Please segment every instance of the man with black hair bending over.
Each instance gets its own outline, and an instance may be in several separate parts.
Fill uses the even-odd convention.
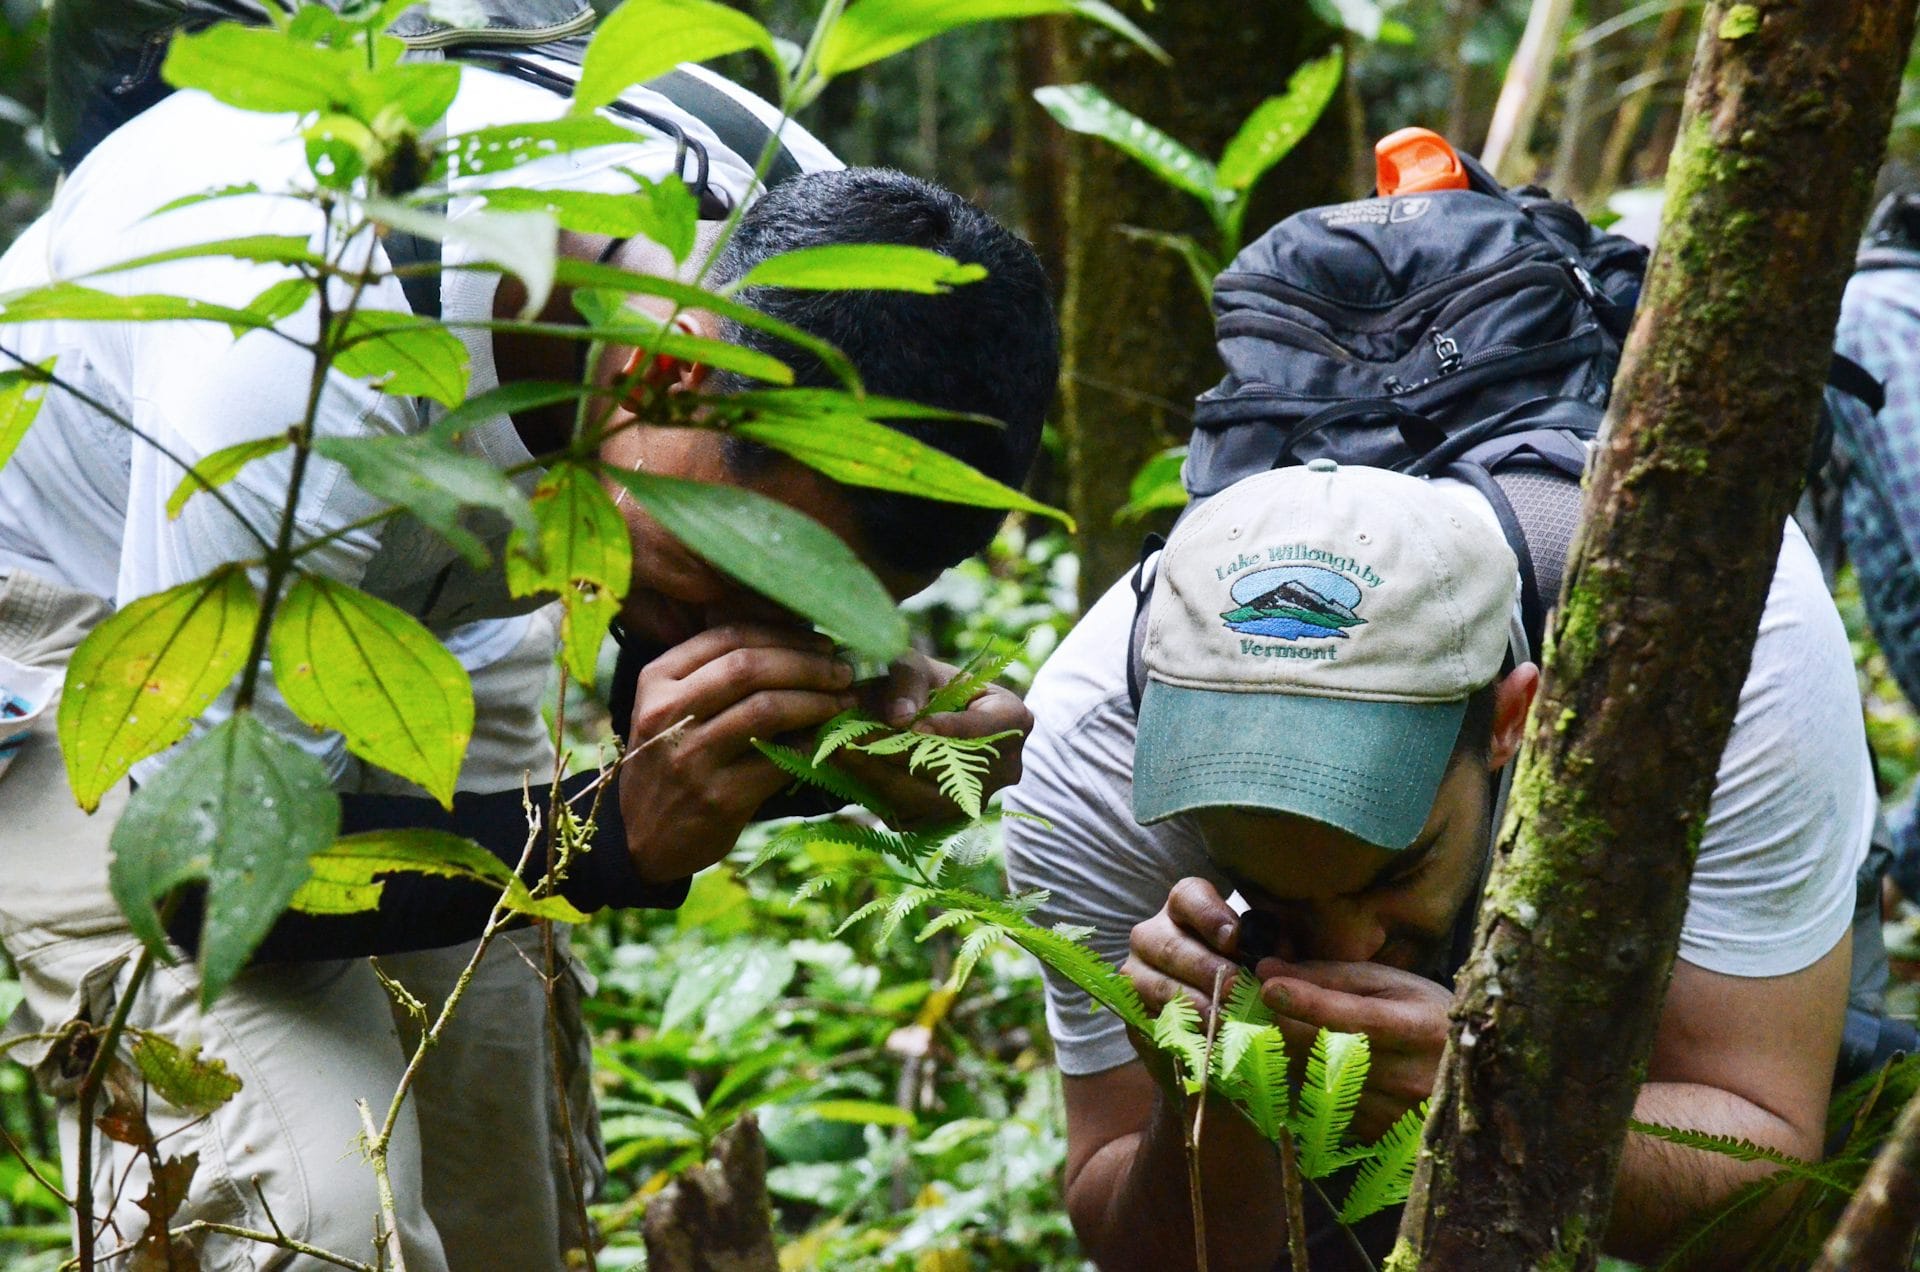
[[[0,661],[58,680],[80,639],[111,610],[256,554],[228,503],[274,525],[284,502],[289,451],[248,464],[215,499],[197,498],[170,517],[166,497],[182,475],[151,438],[191,463],[304,418],[312,364],[288,343],[210,323],[39,323],[8,325],[0,344],[27,364],[53,359],[72,391],[50,389],[35,425],[0,474]],[[140,988],[129,1024],[198,1040],[245,1083],[211,1118],[152,1102],[148,1116],[175,1155],[199,1155],[190,1193],[174,1217],[265,1231],[362,1259],[383,1200],[358,1153],[356,1099],[387,1109],[420,1026],[390,1001],[374,965],[436,1010],[469,959],[497,889],[405,873],[384,879],[378,909],[355,915],[288,914],[265,938],[252,966],[203,1014],[192,956],[199,908],[189,893],[169,926],[180,956]],[[560,892],[581,909],[678,905],[689,876],[721,858],[784,780],[752,740],[815,727],[857,700],[852,672],[825,637],[703,560],[627,503],[635,573],[621,619],[626,650],[616,718],[635,748]],[[838,344],[872,392],[1005,421],[1005,429],[945,418],[902,425],[1007,483],[1024,479],[1055,381],[1057,340],[1045,281],[1031,249],[955,194],[894,172],[848,170],[791,124],[781,135],[800,171],[750,207],[719,270],[732,280],[775,251],[826,243],[905,243],[985,266],[987,278],[946,295],[788,294],[750,287],[739,298]],[[590,1194],[603,1163],[577,1002],[584,991],[561,944],[557,1028],[549,1031],[539,932],[522,928],[493,945],[396,1124],[389,1162],[399,1241],[410,1272],[534,1272],[571,1266],[567,1251],[586,1244],[567,1164],[579,1162]],[[315,457],[292,525],[300,540],[325,543],[302,564],[403,608],[440,636],[472,678],[476,721],[451,814],[421,791],[350,756],[341,738],[301,726],[264,678],[258,717],[324,764],[341,799],[344,832],[440,826],[469,836],[513,864],[528,833],[520,792],[553,774],[553,747],[540,705],[556,646],[551,613],[510,597],[499,568],[506,527],[477,527],[497,564],[476,567],[407,517],[372,524],[385,505]],[[327,238],[317,208],[274,195],[306,178],[305,142],[286,116],[243,113],[183,90],[117,128],[79,164],[45,216],[0,260],[0,294],[194,243],[270,233]],[[0,789],[0,936],[27,993],[15,1030],[37,1033],[39,1075],[61,1102],[70,1196],[78,1167],[74,1040],[109,1019],[139,947],[107,887],[107,839],[129,796],[126,782],[87,818],[67,791],[49,710],[28,736]],[[617,411],[601,459],[634,470],[750,489],[798,508],[844,540],[899,599],[989,540],[996,515],[840,486],[787,459],[729,446],[716,428],[635,428]],[[468,347],[475,396],[503,382],[575,378],[580,342],[489,331],[526,298],[448,246],[436,308]],[[513,172],[518,184],[631,194],[633,172],[669,179],[686,147],[639,130],[628,141],[540,159]],[[320,398],[316,430],[329,438],[418,435],[439,418],[422,400],[384,394],[336,368]],[[285,274],[273,266],[210,257],[116,273],[113,285],[243,305]],[[522,473],[572,440],[571,406],[476,421],[459,442],[473,459]],[[564,96],[468,65],[446,123],[450,133],[561,117]],[[136,1149],[97,1138],[93,1186],[113,1248],[145,1229],[143,1163]],[[868,696],[891,719],[909,717],[951,670],[910,658]],[[684,133],[708,138],[712,193],[724,207],[759,195],[752,165],[680,111]],[[978,736],[1028,723],[1020,702],[1002,690],[921,726]],[[663,246],[564,235],[564,254],[670,275],[676,263]],[[315,1272],[321,1260],[209,1235],[203,1266]],[[939,792],[914,774],[890,772],[894,808],[927,811]],[[646,377],[662,393],[700,386],[701,367],[656,359]],[[412,296],[391,275],[366,288],[365,307],[406,314]],[[691,66],[683,71],[775,127],[778,111]],[[635,349],[609,347],[596,380],[623,389]],[[781,347],[800,384],[835,383],[817,363]],[[203,202],[186,197],[246,182],[263,192]],[[677,318],[720,337],[744,338],[699,312]],[[112,402],[141,430],[137,441],[101,413]],[[563,287],[545,317],[578,323]],[[145,782],[171,758],[161,754],[134,772]],[[232,709],[223,697],[200,720],[210,726]],[[635,89],[658,117],[675,109]]]
[[[1038,722],[1013,806],[1048,820],[1010,822],[1009,869],[1020,886],[1052,889],[1039,919],[1088,924],[1155,1013],[1176,994],[1207,1005],[1217,975],[1256,977],[1297,1058],[1321,1027],[1368,1035],[1373,1059],[1353,1126],[1370,1141],[1432,1092],[1449,1027],[1450,980],[1466,953],[1487,867],[1500,780],[1519,747],[1539,671],[1509,656],[1518,587],[1515,559],[1482,499],[1464,488],[1318,460],[1245,479],[1188,513],[1165,549],[1144,635],[1145,681],[1134,742],[1125,686],[1125,621],[1096,609],[1030,696]],[[1804,539],[1790,526],[1695,873],[1679,953],[1635,1114],[1642,1120],[1744,1138],[1805,1159],[1818,1157],[1848,991],[1855,876],[1875,808],[1845,637]],[[1083,1242],[1104,1269],[1185,1269],[1194,1257],[1180,1101],[1116,1024],[1050,981],[1049,1019],[1066,1077],[1068,1207]],[[1268,1269],[1284,1265],[1285,1215],[1278,1153],[1241,1117],[1208,1116],[1200,1165],[1212,1269]],[[1634,1137],[1627,1145],[1606,1248],[1645,1256],[1766,1169]],[[1324,1210],[1309,1210],[1308,1236],[1315,1272],[1364,1266]],[[1358,1232],[1378,1260],[1391,1248],[1398,1215],[1389,1211]],[[1732,1268],[1761,1214],[1721,1244]]]

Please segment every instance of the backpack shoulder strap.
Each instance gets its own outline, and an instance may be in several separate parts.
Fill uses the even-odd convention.
[[[1126,680],[1130,704],[1137,718],[1144,694],[1144,649],[1149,603],[1158,572],[1158,563],[1154,556],[1166,545],[1166,538],[1156,533],[1146,536],[1142,543],[1138,559],[1130,584],[1135,596],[1135,604],[1127,648]],[[1149,570],[1150,561],[1154,568]]]
[[[1443,475],[1463,481],[1477,490],[1490,506],[1517,561],[1521,583],[1522,617],[1528,648],[1525,654],[1536,658],[1544,637],[1546,612],[1533,557],[1518,517],[1511,502],[1486,467],[1472,461],[1458,461],[1444,470]]]

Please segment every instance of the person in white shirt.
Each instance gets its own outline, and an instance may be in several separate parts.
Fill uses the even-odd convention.
[[[485,889],[456,881],[394,875],[369,915],[286,917],[264,942],[253,966],[203,1015],[192,962],[155,969],[129,1023],[202,1043],[245,1082],[240,1096],[206,1120],[155,1103],[150,1116],[173,1154],[199,1153],[191,1194],[173,1220],[237,1223],[362,1258],[379,1208],[372,1175],[355,1155],[358,1098],[385,1109],[418,1026],[390,1004],[365,954],[431,1004],[446,994],[491,904]],[[82,324],[0,324],[0,347],[13,362],[53,359],[63,381],[0,476],[0,662],[56,675],[83,635],[110,610],[255,552],[220,502],[200,496],[176,519],[164,507],[181,469],[96,410],[103,403],[188,463],[302,417],[309,370],[285,342],[208,323]],[[635,583],[625,605],[616,720],[640,743],[691,717],[672,744],[634,757],[563,892],[581,908],[676,904],[691,873],[719,859],[784,781],[751,740],[816,725],[865,693],[898,719],[950,670],[911,658],[880,685],[858,688],[827,640],[706,564],[628,503]],[[635,94],[708,150],[710,188],[722,205],[756,198],[708,281],[723,284],[781,250],[841,241],[909,243],[987,266],[987,280],[947,295],[742,293],[847,351],[871,391],[1005,420],[1004,430],[953,420],[896,424],[1009,483],[1025,477],[1056,375],[1057,339],[1045,280],[1029,248],[957,195],[894,172],[845,169],[797,125],[780,134],[799,172],[766,194],[752,187],[752,156],[735,155],[698,119],[639,89]],[[556,987],[562,1035],[550,1051],[536,938],[517,933],[494,948],[454,1028],[429,1059],[394,1141],[393,1181],[407,1266],[415,1272],[559,1268],[583,1240],[564,1163],[579,1159],[591,1193],[602,1166],[576,1003],[586,988],[577,972]],[[556,643],[552,620],[404,517],[340,535],[304,564],[402,607],[439,634],[473,676],[477,723],[452,813],[296,721],[267,686],[261,717],[325,762],[342,797],[344,830],[445,825],[516,862],[523,837],[522,779],[551,773],[552,749],[538,706]],[[104,138],[0,263],[1,294],[175,246],[247,234],[323,235],[313,204],[273,195],[301,181],[307,159],[290,117],[248,114],[182,90]],[[91,819],[72,806],[47,710],[33,724],[0,791],[0,936],[28,992],[14,1027],[50,1035],[72,1020],[105,1022],[138,948],[105,886],[105,840],[128,795],[123,784]],[[807,512],[847,541],[899,597],[989,540],[998,514],[835,485],[806,468],[703,429],[632,428],[608,440],[608,463],[757,489]],[[553,157],[510,173],[512,184],[617,192],[678,171],[677,142],[637,131],[631,143]],[[285,274],[275,266],[206,258],[104,275],[94,285],[244,304]],[[416,434],[440,412],[336,372],[321,395],[317,431],[342,438]],[[559,117],[565,98],[492,70],[465,66],[447,131]],[[474,394],[511,379],[572,375],[578,343],[503,337],[465,326]],[[571,408],[491,419],[463,435],[468,453],[505,469],[554,450],[570,436]],[[296,511],[300,536],[325,536],[384,508],[331,463],[314,459]],[[115,1247],[142,1231],[143,1161],[134,1149],[100,1140],[94,1185]],[[511,315],[520,297],[449,247],[437,301],[449,322]],[[223,490],[244,512],[278,514],[289,472],[286,454],[254,461]],[[566,235],[565,253],[670,274],[675,263],[658,244]],[[1019,701],[1000,691],[932,724],[972,735],[1026,724]],[[55,1094],[72,1094],[76,1057],[49,1038],[38,1047],[39,1076]],[[208,1237],[202,1267],[262,1267],[272,1250]],[[682,67],[771,126],[778,113],[723,79]],[[262,191],[148,215],[170,199],[245,182]],[[938,793],[915,777],[889,772],[902,808],[932,808]],[[651,373],[662,387],[702,385],[705,368],[667,361]],[[410,300],[390,277],[367,291],[366,306],[405,312]],[[190,954],[197,900],[189,890],[169,930]],[[809,384],[834,382],[810,359],[765,342]],[[696,312],[700,332],[754,344],[761,336]],[[596,374],[612,383],[631,351],[611,348]],[[77,1120],[61,1106],[70,1189]],[[448,191],[455,216],[472,190],[457,176]],[[505,528],[476,524],[498,559]],[[296,1256],[272,1265],[306,1272],[320,1263]],[[548,313],[575,322],[562,293]]]

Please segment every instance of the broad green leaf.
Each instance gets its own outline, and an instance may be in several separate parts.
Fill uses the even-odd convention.
[[[308,858],[331,842],[339,824],[339,804],[320,761],[267,729],[251,712],[239,711],[184,748],[155,778],[136,789],[110,839],[109,885],[137,937],[158,948],[166,937],[155,905],[178,885],[195,879],[207,882],[198,957],[203,1008],[212,1004],[242,967],[310,873]]]
[[[1112,101],[1091,84],[1045,86],[1034,90],[1034,97],[1058,123],[1069,130],[1103,139],[1139,162],[1164,183],[1190,194],[1210,206],[1220,199],[1220,190],[1214,166],[1194,151]]]
[[[728,341],[694,335],[660,318],[626,306],[618,293],[581,288],[573,293],[573,303],[590,325],[584,329],[574,328],[572,334],[629,346],[718,370],[731,371],[752,380],[783,386],[793,383],[793,371],[779,359]]]
[[[835,244],[797,249],[761,261],[733,286],[736,291],[759,286],[815,290],[882,290],[944,295],[954,286],[983,279],[988,271],[978,264],[959,262],[929,249],[893,244]]]
[[[54,368],[54,358],[37,363],[34,370],[23,368],[0,373],[0,469],[3,469],[24,438],[39,412],[48,386],[47,378]]]
[[[161,72],[174,87],[200,89],[220,101],[247,111],[303,113],[328,109],[348,99],[347,87],[364,64],[364,56],[351,50],[320,48],[268,29],[221,22],[199,32],[179,34],[171,40]]]
[[[594,391],[576,383],[551,381],[516,380],[499,385],[462,403],[433,423],[429,431],[432,436],[450,443],[456,442],[469,430],[503,414],[508,415],[575,400]]]
[[[428,184],[444,183],[453,171],[469,177],[501,172],[542,157],[608,145],[630,146],[635,143],[636,130],[597,116],[583,116],[557,120],[492,126],[453,135],[440,145],[427,171]]]
[[[177,296],[163,295],[121,295],[66,282],[0,296],[0,324],[58,320],[81,321],[215,321],[246,329],[267,326],[248,311]]]
[[[1226,147],[1217,166],[1218,185],[1233,190],[1248,190],[1303,139],[1337,92],[1343,73],[1343,53],[1337,46],[1328,55],[1303,65],[1291,75],[1286,93],[1271,97],[1255,108]]]
[[[766,415],[733,423],[730,432],[780,451],[843,484],[901,492],[935,500],[987,508],[1018,509],[1054,518],[1071,530],[1072,522],[1065,514],[975,470],[965,462],[886,425],[853,415],[784,418]]]
[[[452,408],[465,398],[470,364],[467,351],[457,336],[443,325],[404,314],[380,310],[358,310],[337,319],[335,370],[368,380],[387,393],[398,396],[427,396]]]
[[[887,663],[907,648],[906,623],[882,584],[843,541],[813,519],[769,497],[736,487],[711,485],[608,467],[602,470],[629,490],[636,502],[676,538],[716,568],[821,627],[863,657]]]
[[[167,500],[166,511],[169,519],[177,519],[192,496],[202,490],[221,486],[234,479],[250,461],[283,451],[291,444],[289,436],[283,433],[237,443],[219,450],[201,460],[183,477]]]
[[[558,225],[547,211],[473,211],[455,218],[411,208],[391,200],[371,198],[364,203],[370,216],[380,223],[434,241],[463,247],[471,258],[487,262],[521,279],[529,296],[519,316],[528,319],[545,308],[552,286],[558,249]]]
[[[569,670],[580,683],[592,686],[600,645],[632,581],[632,541],[624,520],[591,468],[577,463],[562,463],[551,470],[535,490],[532,502],[538,537],[517,530],[508,543],[506,574],[509,590],[515,597],[554,592],[562,600],[566,614],[564,641]]]
[[[446,831],[421,829],[390,829],[341,837],[311,857],[312,876],[293,896],[289,907],[302,912],[323,915],[361,912],[378,908],[384,886],[381,876],[398,873],[414,873],[472,881],[498,892],[506,909],[534,917],[570,923],[582,922],[587,917],[560,896],[536,897],[508,865],[473,841]]]
[[[269,639],[275,682],[292,712],[313,728],[340,732],[350,753],[422,786],[448,808],[474,724],[473,694],[468,673],[440,641],[406,613],[351,586],[318,576],[304,574],[287,593],[275,616]]]
[[[163,750],[185,736],[193,720],[225,688],[244,665],[259,616],[259,601],[241,566],[231,564],[201,579],[128,603],[96,627],[77,648],[69,666],[58,714],[58,733],[71,784],[79,804],[88,811],[141,760]]]
[[[830,343],[740,302],[676,280],[622,270],[614,266],[564,258],[557,264],[556,277],[561,283],[581,289],[576,295],[576,305],[601,306],[591,312],[610,316],[621,312],[609,298],[613,293],[634,293],[668,299],[683,309],[702,310],[764,332],[813,354],[827,371],[853,392],[859,392],[859,375],[849,359]]]
[[[860,0],[850,6],[825,40],[819,63],[820,75],[831,78],[889,56],[953,29],[984,21],[1055,15],[1078,15],[1117,32],[1164,63],[1167,54],[1131,21],[1107,4],[1082,0]]]
[[[216,1057],[202,1057],[198,1045],[188,1049],[157,1033],[140,1030],[130,1050],[133,1064],[155,1093],[167,1104],[195,1116],[206,1116],[227,1103],[242,1087],[242,1081],[230,1071],[224,1061]]]
[[[911,1110],[896,1105],[867,1100],[840,1099],[816,1101],[788,1106],[794,1115],[828,1121],[912,1129],[918,1125],[918,1119]]]
[[[574,94],[573,109],[577,114],[604,106],[632,86],[674,69],[680,62],[699,62],[747,49],[756,49],[777,66],[778,59],[770,33],[749,15],[709,0],[626,0],[601,23],[589,47]]]
[[[495,465],[455,449],[446,436],[433,431],[423,435],[368,438],[321,437],[314,441],[315,454],[342,465],[361,489],[402,508],[440,535],[477,568],[490,560],[485,545],[468,526],[462,510],[469,508],[491,509],[519,528],[530,529],[535,524],[527,498]]]
[[[184,246],[124,260],[91,271],[80,277],[93,278],[171,262],[216,257],[260,263],[302,264],[318,267],[325,264],[324,259],[311,250],[309,237],[302,235],[255,235]]]
[[[762,1016],[785,991],[798,968],[793,955],[783,944],[754,943],[738,957],[726,960],[730,974],[726,981],[707,1001],[702,1019],[702,1033],[709,1038],[722,1039],[731,1036],[748,1023]]]
[[[1128,502],[1113,515],[1116,525],[1134,521],[1159,510],[1184,507],[1190,499],[1181,478],[1188,447],[1180,446],[1167,449],[1153,456],[1135,475],[1130,484]]]
[[[376,121],[389,109],[397,110],[417,130],[427,129],[446,114],[458,92],[461,76],[457,62],[413,62],[383,67],[374,71],[359,70],[353,78],[357,108],[371,120]]]
[[[1331,26],[1349,31],[1363,40],[1372,41],[1380,36],[1384,22],[1383,5],[1377,0],[1309,0],[1310,7],[1321,21]]]
[[[561,227],[576,232],[623,238],[644,237],[666,248],[677,263],[685,263],[694,246],[699,216],[698,202],[683,181],[673,176],[654,182],[635,175],[636,188],[631,192],[611,193],[506,187],[484,189],[487,206],[504,211],[544,212],[553,216]]]

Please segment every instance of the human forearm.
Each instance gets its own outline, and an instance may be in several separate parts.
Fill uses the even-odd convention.
[[[1723,1204],[1743,1186],[1768,1175],[1774,1169],[1764,1163],[1743,1162],[1726,1155],[1687,1148],[1639,1134],[1630,1134],[1624,1150],[1607,1238],[1608,1252],[1644,1262],[1668,1247],[1693,1220]],[[1705,1085],[1652,1082],[1643,1087],[1633,1114],[1639,1121],[1747,1140],[1800,1158],[1818,1157],[1818,1137],[1738,1095]],[[1735,1269],[1744,1267],[1746,1251],[1773,1223],[1793,1194],[1789,1187],[1744,1213],[1722,1230],[1701,1267]]]
[[[1069,1182],[1066,1200],[1077,1234],[1102,1272],[1182,1272],[1195,1266],[1191,1200],[1183,1112],[1164,1094],[1155,1097],[1153,1114],[1144,1130],[1109,1141]],[[1201,1147],[1202,1210],[1208,1235],[1208,1267],[1216,1272],[1271,1269],[1284,1254],[1285,1236],[1283,1193],[1277,1152],[1228,1105],[1216,1098],[1208,1103]]]

